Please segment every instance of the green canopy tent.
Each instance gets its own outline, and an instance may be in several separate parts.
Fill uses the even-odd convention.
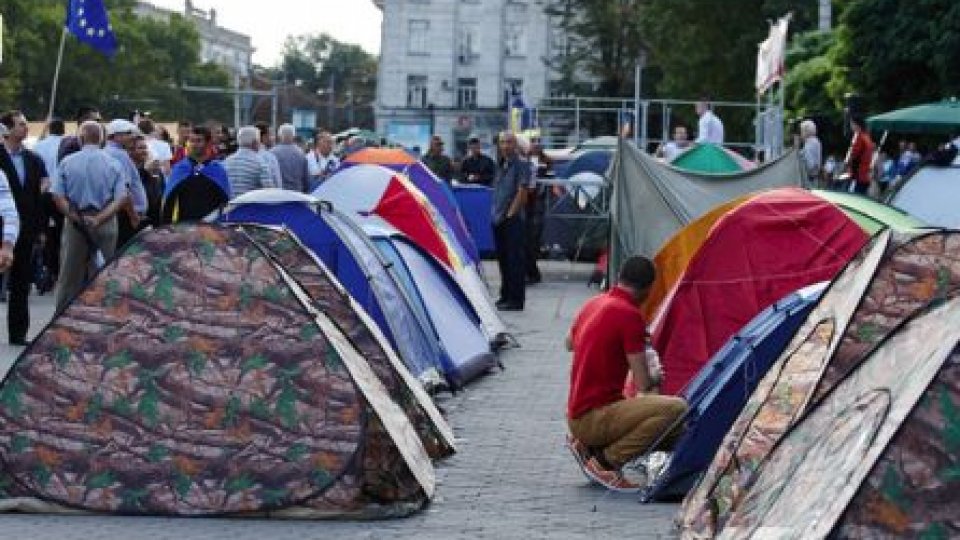
[[[868,234],[873,235],[886,227],[899,232],[906,232],[927,227],[924,222],[894,207],[881,203],[860,195],[824,190],[812,190],[813,194],[832,203],[841,209],[848,217],[852,219]]]
[[[867,118],[868,128],[873,132],[887,131],[909,133],[952,135],[960,131],[960,101],[955,97],[938,102],[919,105],[896,110]]]
[[[698,173],[713,174],[724,174],[739,173],[753,168],[750,162],[735,153],[715,144],[697,144],[677,156],[670,164],[674,167]]]

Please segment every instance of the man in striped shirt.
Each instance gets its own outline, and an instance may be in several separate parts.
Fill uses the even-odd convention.
[[[234,197],[256,189],[271,187],[276,187],[267,164],[258,156],[259,138],[260,134],[257,128],[253,126],[244,126],[237,133],[238,145],[238,150],[224,161],[224,164]]]

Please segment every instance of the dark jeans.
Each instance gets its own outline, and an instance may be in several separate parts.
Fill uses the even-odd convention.
[[[506,220],[499,224],[494,226],[494,232],[497,256],[501,280],[500,299],[510,304],[522,307],[525,301],[525,236],[524,221],[519,215]]]
[[[854,192],[858,194],[865,195],[867,194],[869,189],[870,185],[869,183],[861,183],[853,180],[854,188]]]
[[[34,278],[33,257],[33,246],[36,235],[31,231],[21,231],[14,249],[14,261],[8,275],[8,336],[11,341],[25,340],[30,324],[29,307],[29,292]]]

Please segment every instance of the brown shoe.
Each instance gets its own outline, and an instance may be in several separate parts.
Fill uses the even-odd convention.
[[[622,493],[636,493],[640,491],[642,486],[625,479],[619,472],[606,469],[602,466],[596,458],[591,457],[585,464],[583,468],[584,472],[593,480],[605,487],[609,490]]]

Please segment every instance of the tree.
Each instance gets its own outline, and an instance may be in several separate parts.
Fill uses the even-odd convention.
[[[343,43],[325,33],[287,37],[280,70],[286,83],[298,85],[309,92],[326,95],[326,100],[333,100],[334,107],[351,111],[358,105],[362,108],[367,108],[375,101],[378,63],[377,58],[366,52],[359,45]]]
[[[207,119],[209,113],[230,105],[230,99],[222,96],[186,97],[179,88],[189,77],[215,81],[225,86],[226,76],[220,67],[199,65],[199,38],[194,24],[175,14],[167,21],[138,17],[132,11],[134,0],[108,0],[107,5],[112,25],[120,46],[114,58],[109,59],[67,35],[59,83],[56,112],[68,117],[81,105],[93,104],[101,107],[108,116],[126,115],[133,108],[152,110],[157,118],[170,118],[194,112]],[[66,2],[38,2],[31,0],[5,0],[4,9],[8,31],[4,35],[5,58],[0,73],[0,98],[5,103],[22,109],[32,118],[46,117],[54,70],[65,13]]]

